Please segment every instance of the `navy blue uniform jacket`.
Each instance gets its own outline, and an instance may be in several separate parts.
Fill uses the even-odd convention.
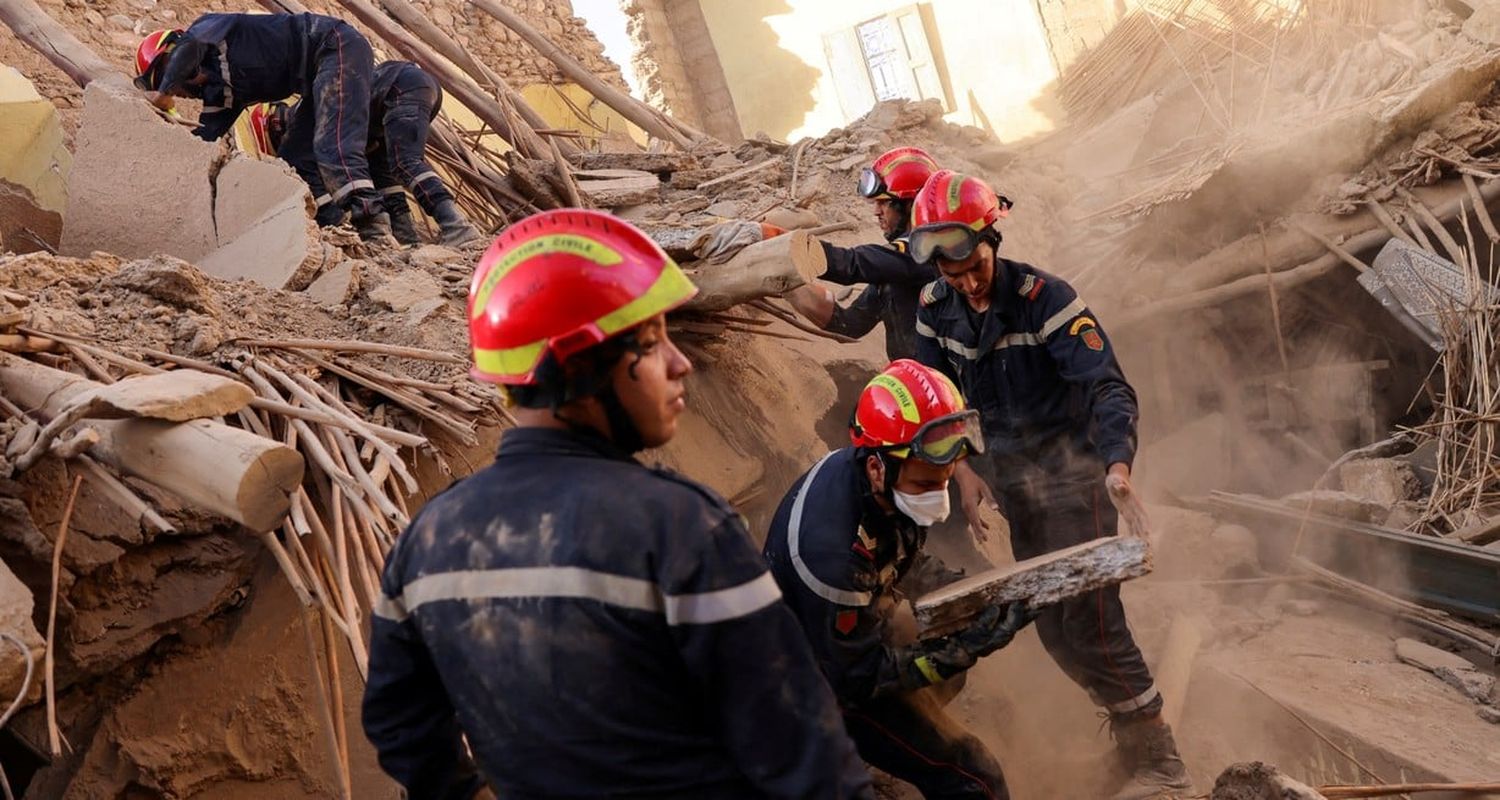
[[[738,514],[711,490],[671,473],[645,467],[597,436],[535,427],[507,431],[495,462],[431,500],[398,539],[383,573],[381,603],[374,616],[363,723],[383,767],[419,799],[469,798],[480,785],[480,772],[505,800],[599,797],[702,798],[873,798],[869,777],[846,734],[835,701]],[[479,772],[465,754],[461,733],[471,749]]]

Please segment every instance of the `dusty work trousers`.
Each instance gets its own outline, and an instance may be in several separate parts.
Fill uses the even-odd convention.
[[[1150,672],[1127,624],[1118,585],[1043,609],[1035,624],[1040,640],[1059,667],[1115,718],[1122,721],[1152,716],[1160,711],[1162,702]],[[1105,495],[1102,473],[1068,477],[1042,476],[1024,483],[1009,482],[996,493],[1009,526],[1013,555],[1019,561],[1117,533],[1117,513]]]
[[[320,222],[341,216],[340,207],[362,217],[381,211],[366,152],[373,56],[369,42],[350,25],[339,23],[326,32],[313,54],[316,66],[311,95],[303,97],[292,110],[284,139],[277,154],[291,165],[309,185],[318,204]]]
[[[390,91],[383,104],[376,106],[383,116],[376,122],[378,134],[370,144],[370,160],[372,174],[390,212],[405,212],[403,190],[409,190],[425,213],[433,217],[439,204],[452,199],[452,195],[425,157],[425,149],[432,119],[436,116],[441,102],[441,91],[437,83],[424,73],[409,69],[410,80],[404,75]]]
[[[843,711],[846,728],[862,759],[867,763],[913,785],[928,800],[1008,800],[1009,795],[1000,764],[980,741],[949,716],[943,708],[944,699],[933,687],[879,698]]]

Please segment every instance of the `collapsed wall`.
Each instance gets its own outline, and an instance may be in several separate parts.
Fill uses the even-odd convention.
[[[197,263],[209,274],[226,279],[252,279],[270,288],[304,288],[322,268],[327,257],[307,212],[312,202],[306,185],[280,161],[257,161],[242,155],[231,155],[224,144],[203,142],[182,126],[161,119],[135,90],[112,87],[96,81],[85,92],[85,113],[76,139],[60,253],[79,256],[99,251],[129,258],[166,254]]]

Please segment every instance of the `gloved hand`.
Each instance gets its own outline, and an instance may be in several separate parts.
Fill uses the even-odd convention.
[[[951,635],[963,650],[968,653],[976,660],[992,653],[1008,645],[1019,631],[1034,620],[1036,615],[1023,600],[1001,606],[990,606],[965,629]]]

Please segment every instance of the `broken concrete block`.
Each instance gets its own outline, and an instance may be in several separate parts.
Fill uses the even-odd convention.
[[[1465,658],[1410,638],[1398,638],[1395,642],[1395,655],[1400,661],[1431,672],[1443,667],[1454,669],[1473,669],[1473,665]]]
[[[407,310],[406,319],[408,326],[415,328],[426,322],[448,304],[446,298],[433,298],[417,302]]]
[[[1,560],[0,563],[0,632],[7,633],[19,639],[28,649],[36,665],[40,667],[44,642],[33,623],[33,595]],[[26,658],[12,641],[0,640],[0,696],[6,705],[19,693],[26,671]],[[39,668],[34,674],[31,689],[32,697],[40,690],[41,682],[37,678],[40,674]]]
[[[360,277],[365,262],[352,259],[343,261],[317,278],[302,292],[320,304],[343,306],[352,301],[358,290]]]
[[[215,179],[214,218],[217,222],[218,248],[198,261],[199,266],[210,275],[229,280],[249,279],[272,289],[300,289],[305,287],[322,264],[323,252],[309,213],[311,199],[306,184],[281,162],[256,160],[237,154],[219,172]]]
[[[1347,492],[1326,490],[1310,490],[1288,495],[1279,501],[1285,506],[1299,510],[1309,510],[1318,513],[1358,522],[1375,523],[1383,520],[1389,513],[1388,506],[1371,502]]]
[[[1483,720],[1492,724],[1500,724],[1500,708],[1488,705],[1482,705],[1477,710],[1478,716]]]
[[[408,270],[386,281],[370,291],[368,295],[371,299],[395,311],[404,312],[426,301],[443,299],[443,289],[438,280],[426,272],[418,270]]]
[[[1414,500],[1422,496],[1422,484],[1411,465],[1404,460],[1392,459],[1354,459],[1340,466],[1339,473],[1342,489],[1346,492],[1368,502],[1388,507],[1400,502]]]
[[[66,255],[86,256],[97,249],[131,259],[166,253],[194,263],[217,247],[214,220],[212,177],[221,158],[221,145],[201,141],[184,128],[161,119],[137,91],[94,81],[85,89],[83,118],[76,135],[73,168],[68,178],[68,193],[60,251]]]
[[[0,66],[0,248],[19,253],[34,252],[59,245],[62,215],[66,201],[66,180],[72,166],[72,156],[65,146],[57,110],[51,102],[39,94],[28,80],[13,68]]]
[[[415,266],[430,267],[437,267],[455,265],[466,265],[470,259],[462,252],[445,246],[433,244],[424,244],[414,249],[408,256],[409,262]]]
[[[1465,664],[1463,668],[1440,667],[1432,671],[1434,675],[1473,701],[1483,704],[1488,703],[1497,680],[1492,676],[1483,673],[1471,665]]]
[[[1463,35],[1478,42],[1485,44],[1500,44],[1500,4],[1491,0],[1487,2],[1475,2],[1470,4],[1473,9],[1473,13],[1464,23],[1462,27]]]
[[[166,255],[130,262],[105,281],[106,285],[135,291],[175,307],[216,315],[222,313],[217,294],[213,289],[207,276],[197,267]]]

